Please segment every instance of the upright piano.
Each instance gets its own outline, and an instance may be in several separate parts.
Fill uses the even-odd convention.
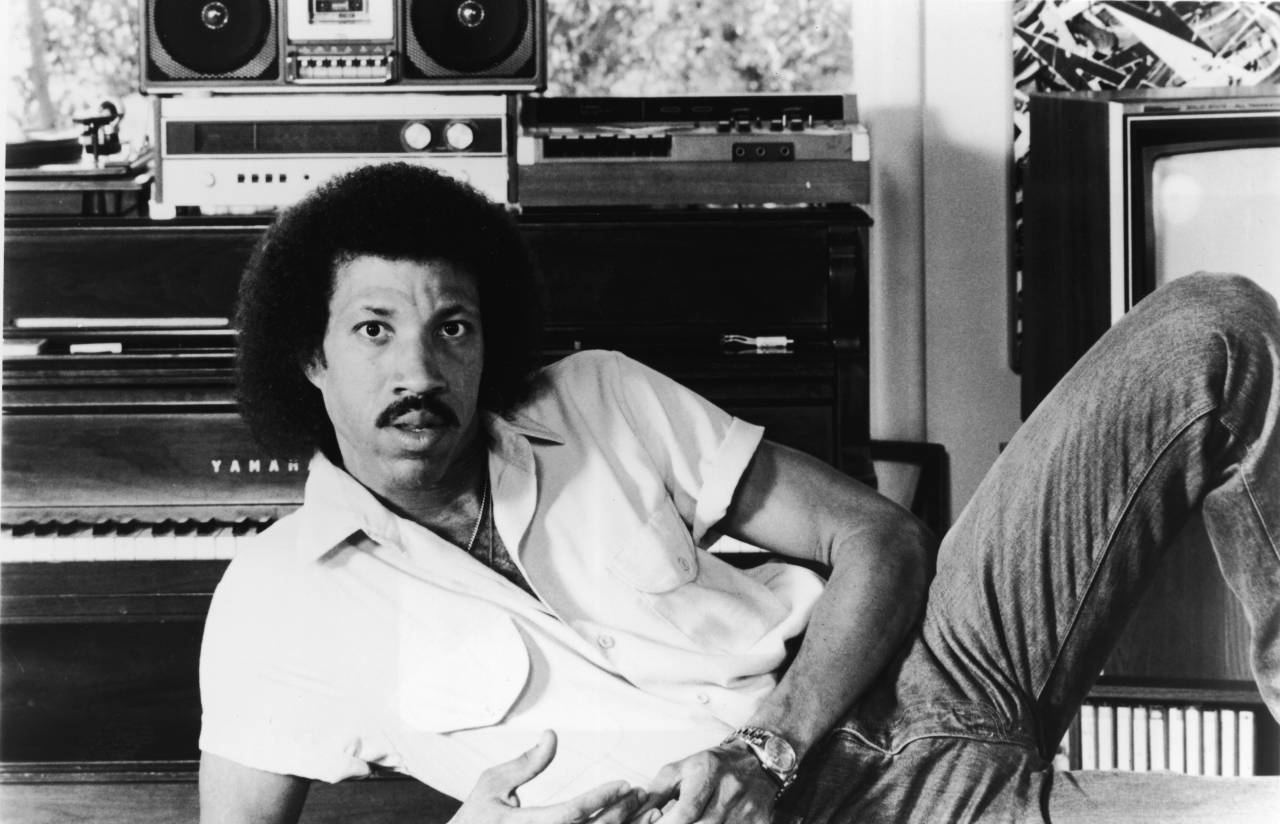
[[[233,398],[234,304],[239,274],[266,224],[262,218],[92,219],[27,218],[8,221],[4,245],[2,479],[0,508],[0,806],[22,811],[25,820],[193,821],[199,706],[196,668],[203,622],[213,588],[239,544],[300,504],[308,456],[265,453],[238,418]],[[617,348],[675,377],[733,412],[765,426],[769,437],[799,447],[874,484],[868,453],[866,258],[867,215],[853,206],[788,209],[658,210],[525,210],[518,221],[533,250],[547,289],[545,355],[548,362],[578,349]],[[417,820],[448,817],[454,803],[411,781],[386,778],[316,791],[305,812],[309,821],[342,820],[357,810],[390,820],[409,810]]]

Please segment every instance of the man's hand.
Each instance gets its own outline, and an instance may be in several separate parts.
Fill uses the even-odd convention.
[[[638,824],[693,824],[768,824],[772,818],[778,784],[764,769],[754,754],[742,742],[731,742],[693,755],[663,767],[650,785],[648,801],[633,820]]]
[[[516,790],[545,770],[554,758],[557,742],[554,732],[547,730],[534,747],[515,759],[492,767],[483,772],[466,800],[452,820],[450,824],[578,824],[585,821],[594,824],[624,824],[648,798],[644,790],[630,787],[626,782],[618,781],[601,785],[565,802],[545,807],[521,807]]]

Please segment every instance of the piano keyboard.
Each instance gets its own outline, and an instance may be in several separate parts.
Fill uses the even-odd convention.
[[[130,523],[77,524],[25,524],[0,528],[0,562],[146,561],[175,560],[228,560],[234,557],[241,545],[269,526],[269,522],[247,521],[232,523],[181,521],[169,521],[155,524]]]

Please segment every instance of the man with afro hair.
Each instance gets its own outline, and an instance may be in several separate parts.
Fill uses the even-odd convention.
[[[1264,700],[1280,711],[1280,433],[1280,314],[1259,286],[1237,277],[1195,274],[1153,294],[1110,331],[1022,427],[940,546],[910,513],[819,461],[765,439],[761,430],[617,352],[581,352],[539,369],[536,272],[511,216],[467,187],[421,167],[394,164],[366,167],[330,182],[277,218],[254,253],[240,291],[238,385],[243,416],[265,448],[311,459],[303,504],[233,559],[213,599],[202,650],[201,819],[207,824],[296,821],[310,782],[365,777],[375,766],[406,773],[462,801],[455,822],[644,824],[1065,819],[1168,811],[1273,812],[1277,784],[1145,775],[1098,783],[1054,771],[1051,756],[1162,554],[1191,515],[1203,514],[1222,567],[1254,626],[1254,664]],[[745,570],[726,563],[715,550],[745,543],[779,559]]]

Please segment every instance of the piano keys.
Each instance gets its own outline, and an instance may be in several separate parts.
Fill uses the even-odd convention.
[[[269,525],[269,521],[242,521],[231,523],[215,521],[168,521],[150,524],[110,522],[92,523],[30,522],[0,527],[0,563],[34,562],[39,563],[114,561],[164,561],[229,560],[234,558],[240,546]]]
[[[150,397],[132,412],[92,410],[69,397],[61,407],[32,409],[17,402],[7,408],[3,429],[3,523],[0,530],[0,563],[31,562],[181,560],[223,560],[233,558],[239,544],[300,504],[307,465],[299,456],[267,456],[257,448],[229,402],[199,410],[176,410]]]

